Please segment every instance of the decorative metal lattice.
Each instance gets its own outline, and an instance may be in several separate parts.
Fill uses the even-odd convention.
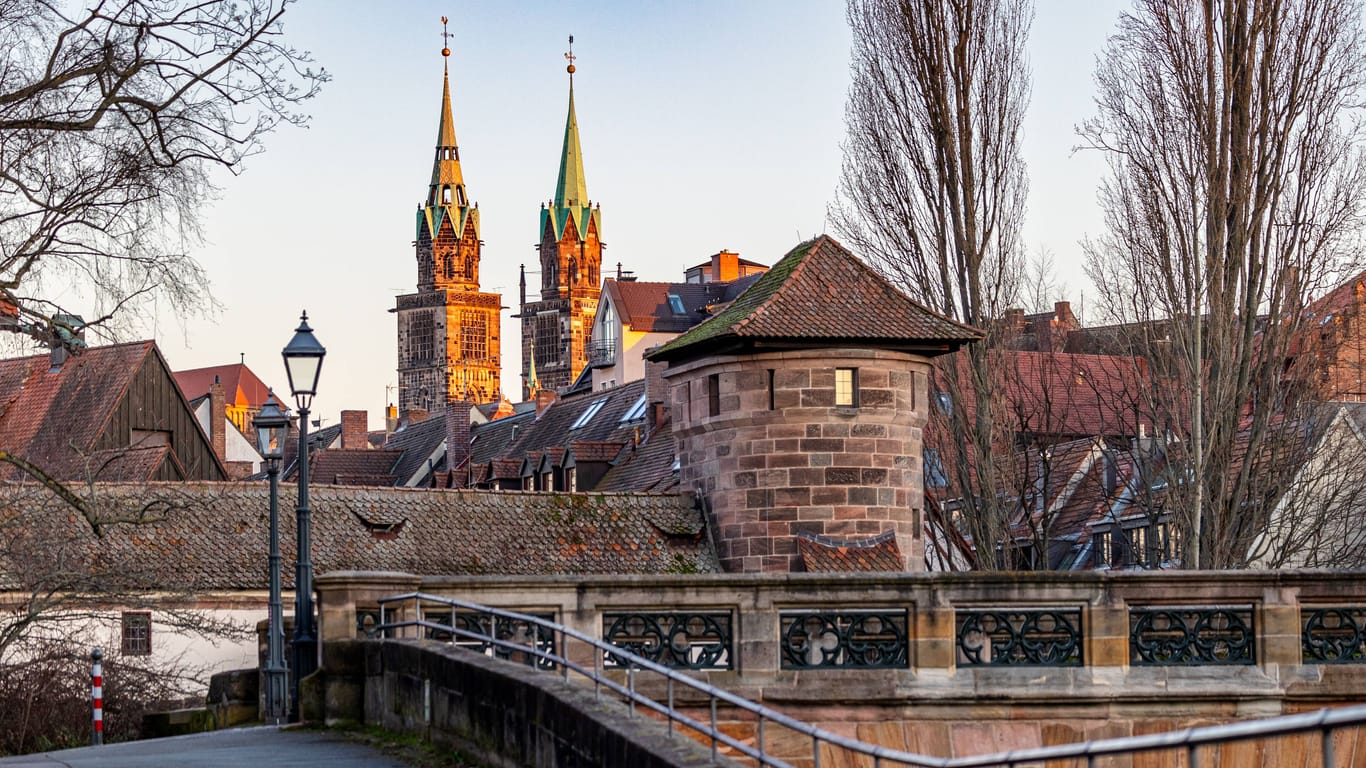
[[[783,612],[780,619],[782,652],[781,664],[783,669],[825,668],[907,668],[909,653],[906,610],[896,611],[819,611]]]
[[[612,645],[668,667],[684,669],[732,669],[733,645],[732,617],[729,612],[698,613],[678,612],[603,613],[603,638]],[[610,652],[604,655],[606,666],[625,666]]]
[[[1301,608],[1303,662],[1309,664],[1366,663],[1366,607],[1336,607],[1330,608]]]
[[[556,647],[553,631],[546,627],[523,620],[515,620],[472,611],[455,611],[455,628],[536,649],[552,655]],[[424,632],[427,639],[451,642],[457,646],[479,653],[546,669],[555,668],[554,662],[522,651],[495,644],[489,641],[428,627]],[[452,611],[423,611],[424,621],[452,626]],[[554,614],[527,614],[552,623],[555,619]]]
[[[1052,609],[998,610],[956,610],[956,637],[960,665],[1010,665],[1080,666],[1082,662],[1081,610],[1077,608],[1056,608]]]
[[[1134,665],[1247,665],[1255,663],[1252,607],[1138,607],[1130,609],[1130,662]]]

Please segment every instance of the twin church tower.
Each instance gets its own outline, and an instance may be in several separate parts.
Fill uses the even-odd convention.
[[[502,397],[500,338],[501,295],[480,291],[479,273],[482,245],[477,204],[472,203],[464,183],[454,127],[447,64],[444,76],[440,118],[430,183],[425,202],[417,209],[415,245],[418,270],[417,292],[397,297],[399,409],[434,411],[449,401],[491,402]],[[528,301],[525,270],[521,279],[522,380],[516,391],[528,399],[539,389],[560,390],[569,386],[586,365],[586,349],[598,302],[602,253],[600,210],[588,201],[573,98],[573,36],[569,53],[569,106],[554,198],[541,206],[539,241],[540,298]],[[448,62],[450,48],[441,50]]]

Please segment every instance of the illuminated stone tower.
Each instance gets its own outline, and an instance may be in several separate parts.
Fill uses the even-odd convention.
[[[417,208],[415,241],[418,272],[417,292],[399,296],[395,310],[398,317],[398,371],[400,408],[434,410],[455,399],[489,403],[501,396],[499,322],[501,295],[479,291],[481,248],[478,207],[470,203],[463,178],[452,116],[448,65],[444,76],[440,120],[431,177],[425,204]],[[444,47],[442,56],[448,58],[451,50]]]
[[[541,389],[562,390],[571,385],[587,365],[587,347],[600,293],[602,250],[600,209],[592,206],[588,198],[574,104],[573,79],[575,69],[570,35],[569,66],[569,103],[555,197],[541,209],[539,251],[541,286],[539,299],[528,302],[524,274],[521,282],[522,374],[523,396],[529,399],[534,394],[529,388],[533,369]]]

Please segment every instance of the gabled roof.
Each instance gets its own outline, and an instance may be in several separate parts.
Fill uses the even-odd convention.
[[[108,444],[97,445],[138,373],[149,363],[158,364],[170,372],[153,341],[142,341],[86,348],[79,354],[70,355],[60,367],[54,367],[48,354],[0,360],[0,448],[29,461],[57,479],[86,479],[93,473],[105,480],[147,480],[171,454],[166,449],[142,450],[136,445],[127,448],[129,435],[118,435],[117,449],[110,452]],[[16,468],[0,469],[0,477],[15,477],[21,471]],[[189,405],[177,389],[171,393],[189,412]]]
[[[666,423],[647,438],[645,442],[623,452],[597,485],[595,490],[611,492],[664,492],[678,487],[678,475],[674,468],[677,457],[676,446],[669,424]]]
[[[173,372],[176,382],[187,399],[192,400],[208,394],[216,377],[223,387],[226,403],[253,408],[259,408],[264,405],[270,389],[245,364],[230,364]]]
[[[705,309],[732,301],[743,291],[759,279],[761,275],[751,275],[733,281],[704,283],[675,283],[605,280],[603,288],[625,326],[636,332],[682,333],[707,318]],[[679,297],[683,312],[675,312],[670,299],[671,295]]]
[[[905,570],[893,530],[873,537],[862,539],[848,539],[829,537],[799,531],[797,542],[799,553],[806,572],[900,572]]]
[[[721,569],[704,533],[704,520],[691,495],[521,493],[392,488],[354,488],[320,485],[310,489],[312,513],[312,557],[316,573],[344,570],[381,570],[417,573],[476,574],[588,574],[688,572],[717,573]],[[261,483],[195,483],[99,484],[94,493],[102,520],[137,519],[136,510],[157,509],[157,516],[143,524],[108,522],[99,544],[101,556],[111,562],[136,562],[139,572],[166,574],[166,588],[266,589],[268,485]],[[49,493],[28,487],[0,486],[0,513],[13,503],[60,526],[84,524]],[[296,558],[295,526],[281,526],[281,553],[287,562]],[[63,535],[76,535],[96,546],[88,532],[62,530]],[[284,570],[285,589],[293,586],[293,568]],[[293,489],[282,489],[282,497],[290,497]]]
[[[681,359],[703,354],[744,350],[764,341],[805,348],[845,343],[906,350],[932,355],[948,352],[983,336],[983,332],[945,317],[919,305],[829,237],[824,235],[795,247],[724,310],[645,356],[658,361]]]
[[[436,454],[446,437],[444,415],[439,413],[435,416],[416,423],[410,423],[391,434],[385,443],[385,450],[401,451],[401,457],[391,470],[398,484],[408,485],[415,475],[427,472],[426,462]]]
[[[310,483],[345,485],[394,485],[397,478],[394,468],[402,455],[402,451],[362,449],[329,449],[310,453]]]

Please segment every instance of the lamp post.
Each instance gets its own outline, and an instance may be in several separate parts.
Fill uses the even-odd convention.
[[[313,600],[310,524],[311,513],[308,496],[309,458],[308,439],[309,411],[326,350],[315,338],[304,311],[294,336],[282,351],[290,386],[299,416],[298,484],[296,577],[295,582],[295,615],[291,666],[293,670],[290,721],[301,720],[299,696],[301,680],[316,670],[318,659]]]
[[[285,435],[288,424],[287,412],[281,409],[272,391],[253,422],[257,438],[257,449],[266,462],[266,469],[269,480],[269,608],[267,658],[264,672],[265,694],[265,709],[263,721],[273,724],[282,724],[287,712],[288,691],[287,672],[284,663],[284,643],[281,590],[281,559],[279,545],[278,479]]]

